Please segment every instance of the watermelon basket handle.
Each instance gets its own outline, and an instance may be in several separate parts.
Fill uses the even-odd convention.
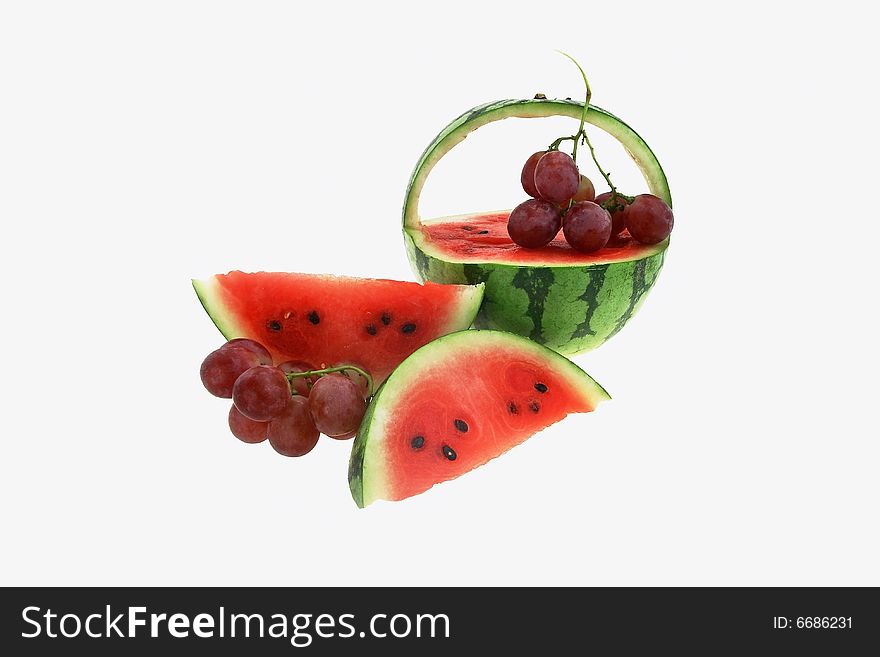
[[[581,101],[536,98],[525,100],[501,100],[478,106],[464,113],[451,122],[432,140],[419,159],[409,180],[403,205],[403,229],[417,229],[421,224],[419,201],[423,187],[434,166],[453,148],[460,143],[472,132],[490,123],[508,118],[542,118],[554,116],[565,116],[580,120],[585,105]],[[664,172],[654,153],[637,132],[619,118],[591,103],[586,114],[586,122],[604,131],[619,141],[641,172],[648,186],[649,192],[662,199],[672,208],[672,200],[669,186]]]

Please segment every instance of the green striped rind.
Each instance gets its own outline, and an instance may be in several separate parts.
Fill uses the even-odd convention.
[[[456,262],[455,256],[441,257],[437,250],[432,254],[422,238],[418,207],[420,194],[430,172],[440,159],[471,132],[489,123],[511,117],[530,118],[565,116],[580,120],[584,103],[569,100],[533,99],[529,100],[503,100],[476,107],[461,115],[440,132],[422,154],[409,181],[403,211],[404,239],[411,264],[421,279],[447,283],[486,283],[484,302],[476,323],[478,327],[496,328],[524,335],[566,354],[573,354],[595,348],[617,333],[639,308],[661,269],[669,239],[659,245],[657,251],[633,261],[587,265],[527,265]],[[673,206],[666,175],[647,143],[628,125],[607,111],[591,105],[586,116],[586,121],[615,137],[624,147],[644,176],[650,192]]]
[[[579,120],[582,114],[584,105],[580,101],[549,99],[531,99],[527,100],[501,100],[478,106],[462,114],[442,130],[427,147],[418,161],[411,176],[406,192],[403,215],[404,227],[415,228],[419,226],[418,200],[426,180],[432,169],[443,156],[475,130],[490,123],[512,117],[527,118],[537,118],[553,116],[566,116]],[[586,116],[587,122],[601,129],[614,137],[622,144],[641,171],[651,193],[663,199],[672,208],[672,201],[667,179],[656,157],[644,140],[624,122],[610,113],[591,104]]]
[[[364,429],[371,425],[374,412],[377,404],[382,397],[385,389],[385,383],[379,389],[368,407],[352,448],[349,465],[348,475],[350,491],[354,500],[358,507],[363,508],[370,502],[364,502],[364,473],[365,455],[369,437]],[[376,485],[376,478],[380,477],[383,473],[374,471],[372,485]]]
[[[399,406],[406,404],[408,386],[418,382],[423,371],[440,369],[452,354],[459,354],[464,350],[473,350],[476,355],[490,353],[493,347],[514,348],[525,354],[534,355],[545,361],[547,369],[560,373],[570,383],[572,394],[580,394],[586,405],[593,407],[610,398],[607,392],[583,370],[569,360],[542,346],[520,336],[498,331],[466,330],[444,336],[422,347],[402,362],[378,391],[368,409],[354,443],[349,468],[349,483],[354,502],[362,508],[379,499],[388,499],[389,495],[384,455],[385,427]]]
[[[570,355],[595,348],[616,334],[638,310],[655,281],[664,261],[665,249],[650,256],[635,260],[587,266],[549,267],[518,266],[492,263],[454,263],[433,257],[420,248],[409,234],[404,233],[409,258],[421,279],[447,283],[470,284],[481,282],[486,284],[485,299],[475,322],[478,328],[498,329],[522,335],[562,353]]]

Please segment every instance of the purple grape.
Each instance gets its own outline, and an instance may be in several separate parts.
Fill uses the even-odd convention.
[[[304,455],[313,449],[320,437],[309,412],[309,403],[306,397],[298,395],[290,398],[281,414],[268,423],[268,439],[270,444],[276,452],[285,456],[296,457]]]
[[[238,347],[223,347],[209,354],[202,363],[200,369],[200,375],[202,383],[209,392],[217,397],[226,398],[232,398],[234,384],[241,374],[253,367],[260,364],[259,358],[254,352]]]
[[[290,384],[293,392],[304,397],[309,397],[310,387],[316,382],[318,377],[314,377],[298,377],[291,380]],[[312,371],[317,369],[308,363],[303,361],[292,361],[285,361],[277,367],[286,373],[295,373]]]
[[[265,365],[272,365],[273,361],[270,352],[260,343],[254,340],[246,338],[236,338],[228,341],[222,348],[224,349],[232,347],[243,348],[255,353],[260,359],[260,364]]]
[[[595,188],[591,180],[586,176],[581,174],[577,191],[572,198],[567,200],[562,203],[562,210],[568,209],[569,201],[577,202],[582,201],[593,201],[595,198]]]
[[[650,194],[642,194],[635,197],[627,212],[626,225],[629,232],[634,239],[644,244],[654,244],[665,240],[671,233],[674,221],[673,212],[662,199]]]
[[[571,156],[561,151],[548,151],[538,161],[534,172],[535,186],[540,198],[558,204],[572,198],[578,190],[580,179],[578,169]]]
[[[365,377],[355,370],[351,369],[347,369],[338,373],[352,380],[357,385],[365,400],[369,398],[369,383],[366,377]],[[337,363],[330,366],[331,367],[338,367],[348,365],[357,365],[356,363],[347,362],[343,363]],[[366,371],[365,367],[357,366]]]
[[[524,190],[528,195],[534,198],[539,197],[535,184],[535,168],[539,159],[547,152],[545,151],[539,151],[530,156],[527,160],[521,172],[521,183]]]
[[[575,250],[586,253],[595,251],[604,247],[608,242],[611,235],[612,221],[610,214],[602,207],[591,201],[581,201],[573,205],[566,213],[563,219],[563,230],[566,240]]]
[[[525,248],[538,248],[547,244],[555,238],[561,226],[561,212],[558,206],[548,201],[537,199],[529,199],[516,207],[510,214],[507,227],[509,235],[513,242]]]
[[[290,386],[285,375],[279,368],[265,365],[259,365],[249,369],[237,379],[233,388],[233,402],[241,413],[252,420],[263,422],[271,420],[279,415],[286,407],[291,394]]]
[[[332,438],[348,437],[351,432],[357,430],[364,415],[366,406],[362,392],[356,383],[347,377],[336,374],[324,375],[313,387],[308,401],[311,416],[319,431]]]
[[[626,217],[629,206],[627,199],[618,194],[614,203],[611,202],[612,192],[608,191],[598,195],[595,199],[595,202],[605,208],[610,213],[612,220],[612,236],[619,235],[626,227]]]
[[[228,417],[228,423],[231,431],[235,437],[244,442],[249,443],[259,443],[267,439],[268,422],[258,422],[244,416],[233,403],[230,409]]]

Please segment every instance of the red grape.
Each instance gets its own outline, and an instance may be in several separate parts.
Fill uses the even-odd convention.
[[[365,400],[369,397],[369,383],[366,377],[365,377],[355,370],[351,369],[347,369],[338,373],[352,380],[361,392]],[[347,365],[355,365],[355,363],[339,363],[329,367],[337,367]],[[366,370],[367,369],[357,365],[362,369]]]
[[[227,348],[234,347],[246,349],[256,354],[260,359],[260,364],[265,365],[273,365],[272,357],[269,351],[261,344],[257,341],[245,338],[235,338],[227,342],[222,348]]]
[[[508,219],[508,234],[514,243],[527,248],[538,248],[552,241],[558,233],[561,226],[561,212],[559,207],[551,202],[538,199],[529,199],[518,206],[512,211]]]
[[[298,377],[290,380],[290,384],[292,389],[296,394],[308,397],[311,385],[314,385],[318,377]],[[288,373],[307,372],[317,369],[310,364],[303,361],[286,361],[278,366],[283,372]]]
[[[612,192],[608,191],[598,195],[595,199],[595,202],[605,208],[610,213],[612,220],[612,236],[618,235],[623,231],[626,226],[626,217],[629,206],[627,199],[618,194],[615,203],[611,203]]]
[[[611,235],[612,221],[610,214],[602,207],[591,201],[581,201],[573,205],[566,213],[563,220],[563,232],[568,243],[576,250],[583,252],[591,252],[603,248],[608,242]]]
[[[636,197],[628,209],[626,219],[627,228],[634,239],[644,244],[653,244],[661,242],[669,236],[672,230],[674,221],[673,213],[663,200],[651,194],[641,194]]]
[[[200,366],[200,375],[202,383],[209,392],[217,397],[226,398],[232,398],[234,384],[241,374],[250,368],[260,364],[258,356],[251,351],[237,347],[229,347],[216,350],[207,356]]]
[[[539,151],[530,156],[527,160],[521,172],[521,183],[524,190],[528,195],[534,198],[539,197],[535,184],[535,168],[539,159],[547,152],[545,151]]]
[[[313,449],[319,439],[319,433],[309,413],[309,404],[306,397],[297,395],[289,398],[287,405],[279,416],[268,423],[268,439],[271,446],[279,453],[285,456],[296,457],[304,455]]]
[[[349,378],[336,374],[324,375],[312,388],[308,401],[312,418],[319,431],[330,437],[341,437],[358,428],[365,412],[365,401],[358,386]]]
[[[263,441],[267,438],[268,422],[258,422],[244,416],[233,403],[230,409],[228,417],[228,423],[233,435],[242,441],[248,443],[258,443]]]
[[[577,192],[580,180],[578,169],[571,156],[561,151],[549,151],[540,158],[535,168],[534,176],[536,189],[540,198],[559,204],[568,199],[572,198]]]
[[[572,198],[563,202],[562,205],[563,210],[567,209],[569,205],[569,201],[579,202],[580,201],[593,201],[595,198],[595,188],[591,180],[586,176],[581,174],[577,190]]]
[[[252,420],[264,422],[271,420],[276,417],[284,410],[291,395],[291,390],[287,378],[279,368],[265,365],[258,365],[247,370],[236,380],[233,390],[233,400],[235,405],[241,413]]]

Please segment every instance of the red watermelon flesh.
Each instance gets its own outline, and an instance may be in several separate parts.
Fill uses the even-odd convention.
[[[583,371],[561,355],[522,337],[496,331],[465,331],[444,337],[417,351],[394,372],[372,402],[353,447],[349,477],[353,498],[362,507],[377,499],[398,500],[417,495],[436,484],[457,477],[498,456],[571,413],[590,412],[609,395]]]
[[[426,284],[388,280],[291,273],[246,273],[234,271],[192,283],[204,307],[225,338],[247,337],[258,341],[269,349],[276,364],[288,360],[305,361],[317,367],[352,363],[368,370],[377,385],[403,360],[421,346],[440,336],[470,327],[482,301],[483,286]]]
[[[421,224],[420,246],[432,255],[447,261],[552,266],[587,266],[641,259],[663,249],[661,245],[644,245],[637,242],[625,231],[622,236],[613,238],[606,247],[590,253],[582,253],[575,250],[568,244],[561,231],[550,243],[540,248],[525,248],[513,243],[507,231],[507,221],[510,211],[503,211],[446,218]]]

